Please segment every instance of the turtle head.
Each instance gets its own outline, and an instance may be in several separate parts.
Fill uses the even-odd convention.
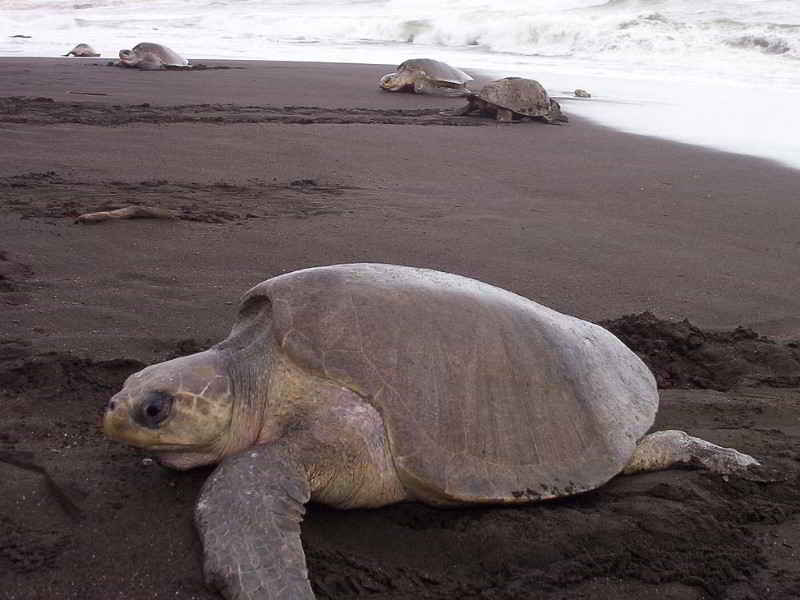
[[[119,51],[119,56],[120,62],[123,66],[134,67],[139,63],[139,58],[136,53],[129,49],[123,49]]]
[[[379,85],[384,91],[400,91],[413,83],[405,72],[396,73],[396,72],[384,75],[380,80]]]
[[[104,432],[112,439],[147,449],[155,453],[160,463],[173,468],[182,469],[218,462],[226,452],[233,413],[233,398],[230,381],[218,352],[213,349],[150,366],[130,376],[126,381],[122,390],[112,397],[107,406],[104,418]]]

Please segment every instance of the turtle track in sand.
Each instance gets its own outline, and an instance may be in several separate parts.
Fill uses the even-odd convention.
[[[416,504],[395,505],[381,510],[339,511],[312,505],[302,530],[313,585],[320,600],[365,597],[383,600],[510,599],[576,600],[580,598],[668,598],[672,600],[790,598],[800,595],[800,569],[796,557],[800,528],[800,388],[741,388],[725,393],[694,388],[705,383],[680,370],[685,363],[674,359],[681,346],[673,341],[674,354],[655,354],[651,366],[672,374],[665,384],[690,388],[662,390],[662,407],[655,428],[678,427],[753,454],[784,473],[786,480],[764,483],[725,478],[702,471],[669,471],[617,478],[604,487],[580,496],[520,507],[440,510]],[[60,353],[36,353],[29,342],[3,339],[0,343],[0,401],[5,417],[0,423],[0,456],[22,457],[44,468],[82,515],[79,523],[62,508],[40,475],[0,460],[0,557],[0,586],[11,598],[106,599],[122,589],[130,600],[152,598],[153,590],[177,600],[218,598],[202,584],[200,550],[191,522],[193,504],[208,469],[178,473],[149,464],[141,451],[110,443],[102,436],[97,419],[110,394],[144,363],[129,359],[96,361]],[[710,332],[649,316],[622,320],[635,322],[640,347],[661,347],[672,328],[727,346],[730,356],[748,352],[736,334]],[[163,341],[157,361],[199,350],[207,342]]]
[[[50,171],[0,178],[0,193],[5,198],[0,212],[19,214],[23,218],[36,218],[73,219],[84,213],[118,209],[133,204],[156,207],[171,211],[176,219],[208,223],[218,223],[270,218],[308,218],[320,215],[350,213],[353,207],[343,208],[337,205],[337,199],[347,193],[349,202],[358,194],[358,189],[341,185],[326,184],[313,179],[299,179],[282,184],[260,180],[252,180],[243,185],[221,181],[213,183],[179,182],[156,180],[133,182],[114,181],[104,182],[72,180]]]
[[[147,103],[134,105],[117,105],[93,102],[63,102],[44,97],[2,97],[0,101],[0,122],[45,125],[71,123],[101,126],[118,126],[136,123],[167,124],[178,123],[208,123],[221,125],[243,123],[267,123],[304,125],[317,124],[379,124],[402,125],[478,126],[491,124],[485,120],[446,115],[439,109],[393,109],[355,108],[329,108],[325,107],[218,104],[160,106]]]
[[[13,305],[27,304],[30,300],[29,295],[23,291],[25,286],[25,281],[34,275],[33,270],[27,265],[19,261],[12,253],[0,248],[0,304]]]

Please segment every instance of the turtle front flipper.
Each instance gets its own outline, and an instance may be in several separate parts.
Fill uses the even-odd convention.
[[[314,596],[308,577],[305,557],[300,536],[300,526],[311,491],[305,469],[292,455],[291,444],[281,442],[260,446],[228,458],[216,469],[205,483],[196,508],[195,520],[204,548],[204,572],[207,583],[216,588],[229,600],[313,600]]]
[[[463,97],[472,93],[463,86],[457,86],[451,87],[443,83],[435,83],[426,78],[418,78],[414,83],[414,92],[417,94],[422,94],[449,97]]]
[[[474,95],[467,94],[467,98],[468,104],[458,109],[455,109],[452,113],[453,116],[465,116],[479,109],[479,107],[475,100]]]

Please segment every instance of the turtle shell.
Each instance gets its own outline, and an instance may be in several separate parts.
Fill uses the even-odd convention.
[[[462,71],[443,62],[432,59],[422,58],[406,60],[397,67],[397,72],[410,71],[422,74],[434,81],[440,81],[459,85],[463,85],[474,78]]]
[[[486,102],[499,107],[508,109],[519,114],[531,117],[539,117],[546,116],[551,110],[551,104],[549,96],[543,86],[535,80],[516,77],[509,77],[487,83],[476,95]]]
[[[431,270],[381,264],[351,264],[306,269],[269,279],[245,293],[239,320],[230,336],[270,335],[273,347],[311,375],[324,377],[352,390],[381,412],[397,471],[406,488],[418,498],[436,504],[518,502],[568,495],[600,486],[622,470],[653,421],[659,403],[654,377],[638,357],[606,329],[557,312],[508,291],[472,279]]]
[[[151,54],[158,58],[162,64],[169,66],[185,66],[189,64],[189,61],[181,56],[173,50],[165,46],[156,43],[142,42],[133,47],[133,52],[138,56],[143,57],[147,54]]]

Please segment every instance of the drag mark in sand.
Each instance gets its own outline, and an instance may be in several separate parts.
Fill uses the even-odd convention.
[[[135,182],[101,182],[68,180],[51,171],[0,178],[0,193],[5,198],[0,212],[18,214],[25,218],[62,218],[75,219],[87,213],[119,210],[134,204],[156,208],[177,220],[207,223],[222,223],[255,219],[294,218],[308,218],[323,215],[349,214],[357,208],[359,193],[357,188],[332,184],[323,184],[313,179],[297,179],[286,184],[270,183],[260,180],[251,180],[242,185],[223,182],[206,183],[159,180]]]
[[[147,103],[134,105],[117,105],[95,102],[62,102],[44,97],[0,97],[0,122],[48,125],[63,123],[74,123],[99,126],[115,126],[136,123],[168,124],[173,123],[208,123],[212,124],[269,123],[306,125],[311,124],[379,124],[402,125],[476,126],[489,125],[488,121],[445,114],[441,109],[407,109],[335,108],[299,106],[257,106],[230,104],[210,104],[159,106]]]
[[[27,265],[18,261],[15,257],[5,250],[0,247],[0,305],[22,305],[30,303],[30,297],[26,292],[22,291],[25,288],[24,281],[33,277],[33,270]],[[2,349],[0,349],[0,357],[2,354]]]

